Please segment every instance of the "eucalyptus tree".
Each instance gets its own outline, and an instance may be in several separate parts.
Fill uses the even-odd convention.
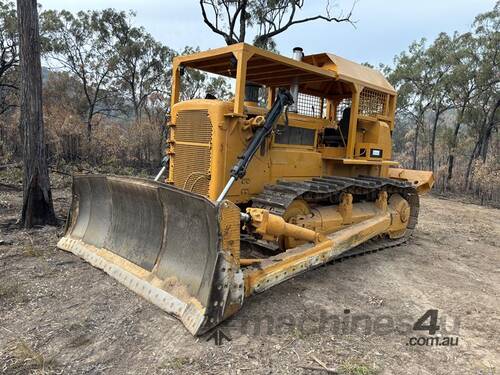
[[[484,162],[487,156],[490,140],[493,133],[498,127],[500,116],[499,110],[500,104],[500,6],[500,2],[498,2],[492,11],[477,16],[474,23],[475,28],[475,32],[479,42],[481,61],[479,83],[482,89],[483,95],[488,96],[490,103],[485,126],[482,130],[480,138],[479,155]]]
[[[429,99],[431,102],[430,108],[432,111],[433,118],[431,128],[429,151],[428,160],[429,158],[429,169],[434,172],[435,168],[436,135],[440,119],[445,112],[453,108],[453,103],[450,99],[449,92],[452,81],[450,73],[453,67],[453,63],[452,54],[455,47],[455,40],[445,33],[441,33],[429,47],[426,51],[427,64],[430,68],[429,74],[431,91],[429,93]]]
[[[479,58],[476,81],[477,82],[478,92],[472,103],[468,116],[471,126],[470,132],[476,139],[474,146],[470,154],[464,179],[464,184],[467,190],[469,189],[475,160],[479,159],[484,164],[487,160],[488,152],[493,134],[498,134],[498,128],[500,121],[500,65],[499,61],[500,49],[500,2],[497,2],[493,10],[477,16],[474,23],[474,36],[477,42],[477,46],[475,50]]]
[[[415,124],[413,133],[412,158],[412,168],[416,169],[418,167],[419,153],[419,143],[422,129],[425,125],[425,116],[428,111],[433,106],[433,95],[435,91],[432,86],[433,80],[433,67],[429,64],[425,39],[421,39],[419,42],[414,42],[409,46],[408,51],[403,52],[395,58],[395,67],[389,75],[389,79],[398,91],[398,106],[397,110],[399,114],[411,118]]]
[[[36,0],[17,0],[17,5],[20,60],[20,86],[21,90],[20,97],[20,126],[23,136],[23,203],[20,223],[26,228],[30,228],[36,225],[55,225],[57,222],[53,205],[47,162],[47,158],[44,129],[42,102],[42,85],[40,47],[38,13]]]
[[[157,41],[142,27],[133,26],[132,20],[135,15],[132,11],[127,18],[112,9],[106,9],[102,15],[102,21],[109,25],[103,29],[114,32],[108,36],[109,46],[115,49],[117,56],[116,70],[113,75],[115,86],[126,96],[126,101],[131,103],[136,121],[140,121],[152,97],[163,97],[165,111],[168,106],[167,96],[169,96],[171,75],[171,61],[174,53],[171,49]]]
[[[16,10],[14,4],[9,1],[0,1],[0,115],[17,105],[15,96],[18,88],[17,76],[17,71],[19,60],[17,24]]]
[[[313,3],[302,0],[200,0],[200,7],[204,23],[215,33],[223,37],[227,45],[234,44],[247,41],[248,31],[255,29],[256,33],[253,42],[256,46],[272,50],[276,47],[273,38],[295,25],[319,20],[323,21],[340,23],[345,22],[353,24],[352,17],[355,2],[349,11],[340,11],[334,15],[329,1],[325,1],[325,8],[323,12],[312,16],[303,17],[299,16],[304,10],[305,6]]]
[[[452,61],[452,68],[450,74],[450,83],[447,87],[449,99],[453,104],[455,111],[455,116],[452,133],[448,145],[447,173],[446,180],[446,185],[449,186],[454,174],[454,167],[457,150],[459,146],[458,142],[460,132],[465,124],[466,112],[471,109],[472,101],[478,94],[478,78],[480,62],[480,57],[477,52],[478,48],[478,42],[471,32],[463,34],[455,34],[454,39],[454,44],[455,48],[451,51],[450,57]]]
[[[104,13],[99,11],[81,11],[75,14],[65,10],[60,11],[48,10],[41,14],[42,27],[44,31],[44,44],[48,61],[59,65],[58,67],[70,72],[79,79],[86,102],[86,114],[87,136],[90,141],[97,114],[110,115],[119,110],[119,105],[115,101],[117,97],[113,91],[111,85],[114,72],[118,63],[117,51],[109,42],[109,36],[113,35],[112,24],[103,21]],[[118,18],[127,18],[125,11],[117,13]]]

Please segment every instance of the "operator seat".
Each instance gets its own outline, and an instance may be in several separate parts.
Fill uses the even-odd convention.
[[[352,108],[348,107],[343,110],[342,117],[338,124],[338,129],[330,128],[325,128],[324,135],[323,139],[326,146],[331,147],[343,147],[347,145],[347,142],[349,130],[350,116],[351,109]]]

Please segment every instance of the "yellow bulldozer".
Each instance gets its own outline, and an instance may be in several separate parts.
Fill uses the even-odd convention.
[[[164,182],[137,178],[99,175],[75,175],[73,183],[73,198],[65,233],[57,246],[79,256],[180,320],[193,335],[203,334],[237,312],[247,298],[306,271],[335,260],[399,245],[406,241],[416,226],[419,208],[419,195],[431,190],[433,179],[431,172],[400,169],[392,157],[392,135],[395,125],[396,91],[378,71],[328,53],[305,56],[298,47],[289,58],[242,43],[176,58],[173,62],[170,131],[167,148],[168,174]],[[222,101],[209,93],[204,99],[180,100],[186,69],[194,69],[233,79],[234,99]]]

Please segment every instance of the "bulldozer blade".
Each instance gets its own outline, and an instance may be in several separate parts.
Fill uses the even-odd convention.
[[[64,236],[58,243],[58,247],[75,254],[94,266],[103,270],[124,285],[167,312],[179,318],[193,335],[202,334],[239,310],[243,302],[243,275],[239,265],[239,208],[228,200],[217,204],[199,195],[193,194],[166,184],[138,178],[97,175],[76,175],[73,179],[73,198]]]

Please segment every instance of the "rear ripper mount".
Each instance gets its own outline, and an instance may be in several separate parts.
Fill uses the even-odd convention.
[[[240,259],[240,209],[228,200],[215,203],[201,196],[161,183],[137,178],[91,175],[74,176],[72,210],[67,222],[66,235],[58,242],[58,247],[76,254],[96,267],[101,269],[132,290],[167,312],[179,318],[193,335],[202,334],[235,313],[241,308],[244,298],[264,290],[306,271],[339,258],[340,254],[354,255],[355,247],[386,232],[398,218],[398,212],[389,204],[374,217],[321,238],[315,243],[310,242],[270,257],[248,267],[242,265],[249,260]],[[385,188],[392,191],[391,196],[401,194],[410,198],[411,216],[405,235],[395,242],[404,241],[415,225],[418,212],[418,197],[412,187],[397,187],[388,182],[376,181],[369,189]],[[353,182],[345,189],[360,188],[361,178],[357,184]],[[362,252],[379,250],[368,246]],[[272,218],[282,218],[269,213]],[[390,246],[392,242],[387,240],[386,245]]]

